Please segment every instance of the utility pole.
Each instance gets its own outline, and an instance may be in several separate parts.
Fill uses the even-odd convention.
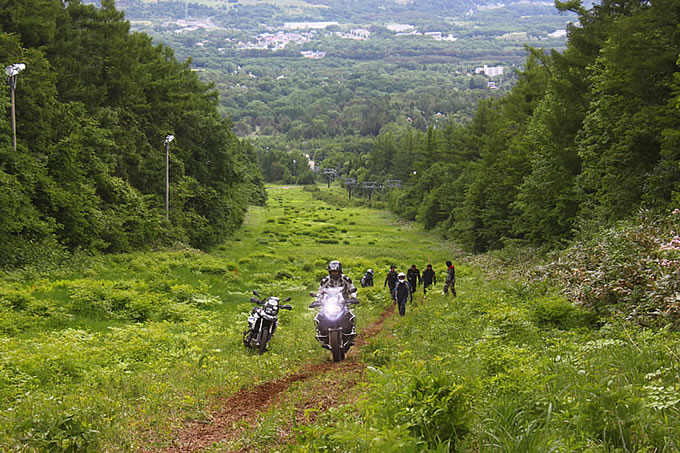
[[[166,161],[166,185],[165,200],[166,220],[169,221],[169,150],[170,144],[174,139],[174,135],[167,135],[165,139]]]
[[[6,66],[5,71],[7,75],[7,79],[10,89],[11,113],[11,123],[13,138],[13,152],[16,153],[16,119],[15,100],[15,96],[16,82],[18,74],[26,68],[26,64],[20,63]]]

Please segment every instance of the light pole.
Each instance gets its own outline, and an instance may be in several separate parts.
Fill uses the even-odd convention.
[[[15,95],[16,81],[17,75],[25,69],[27,65],[21,63],[6,66],[5,71],[7,75],[7,79],[10,89],[11,111],[11,124],[13,135],[13,151],[16,152],[16,124],[15,101]]]
[[[296,161],[297,160],[293,159],[293,177],[297,176],[296,175]]]
[[[174,140],[174,135],[167,135],[165,139],[166,159],[166,187],[165,200],[166,218],[169,222],[169,152],[170,142]]]

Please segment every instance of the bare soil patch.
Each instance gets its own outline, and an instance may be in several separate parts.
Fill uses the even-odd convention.
[[[310,389],[296,402],[295,417],[297,423],[310,423],[320,413],[331,407],[347,403],[348,391],[363,380],[365,366],[360,360],[358,353],[368,340],[380,331],[386,319],[394,313],[394,305],[390,305],[375,322],[363,329],[357,337],[354,348],[348,355],[347,359],[339,363],[329,362],[306,365],[299,371],[284,378],[243,389],[230,397],[213,405],[217,408],[210,414],[209,421],[193,421],[176,433],[172,446],[160,451],[176,453],[196,452],[215,444],[237,439],[248,426],[253,426],[258,416],[283,400],[286,392],[293,384],[318,380],[324,391],[315,391],[314,382],[303,387]],[[290,427],[281,427],[281,442],[289,441]],[[313,409],[311,417],[309,409]]]

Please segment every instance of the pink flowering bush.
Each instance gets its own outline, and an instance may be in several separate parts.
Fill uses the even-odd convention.
[[[644,211],[633,221],[623,222],[614,227],[602,232],[590,240],[572,245],[549,264],[536,269],[540,276],[557,279],[563,284],[567,296],[572,302],[602,314],[619,314],[645,325],[660,325],[671,324],[680,328],[680,210],[676,209],[669,216],[656,216]]]

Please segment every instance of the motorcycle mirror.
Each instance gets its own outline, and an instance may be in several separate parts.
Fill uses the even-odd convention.
[[[281,309],[292,310],[292,306],[290,305],[284,305],[280,306]]]
[[[291,297],[287,297],[287,298],[283,300],[283,302],[287,302],[291,300]]]
[[[260,296],[258,291],[256,289],[255,291],[254,289],[253,294],[259,298]]]

